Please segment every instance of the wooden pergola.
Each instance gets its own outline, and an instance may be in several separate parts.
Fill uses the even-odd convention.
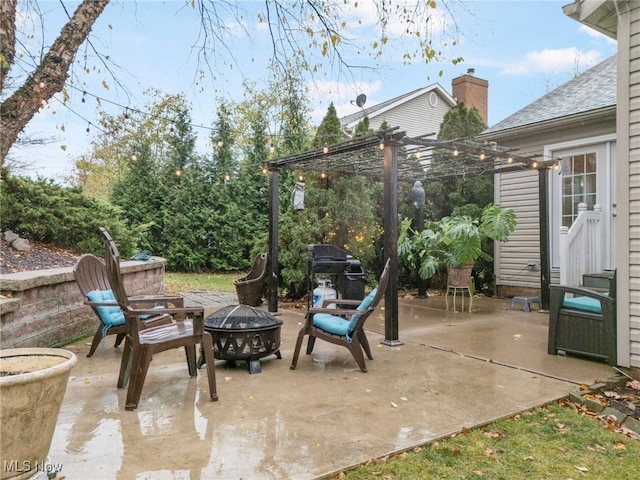
[[[538,157],[517,155],[515,151],[501,147],[494,143],[478,143],[466,139],[440,140],[432,138],[434,134],[417,137],[408,137],[396,127],[352,139],[335,145],[275,159],[263,163],[269,174],[270,199],[269,204],[270,219],[269,232],[269,311],[278,312],[277,292],[279,184],[279,170],[331,172],[347,175],[362,175],[381,179],[384,185],[383,192],[384,211],[383,220],[383,243],[385,260],[390,259],[390,279],[385,296],[385,345],[395,345],[401,343],[398,335],[398,295],[397,280],[398,270],[397,247],[398,223],[398,185],[400,181],[409,182],[421,181],[424,185],[428,182],[461,175],[478,175],[516,170],[537,169],[539,174],[540,223],[542,308],[548,308],[549,298],[550,262],[548,256],[548,245],[547,170],[557,165],[557,159],[545,160]],[[449,154],[434,156],[435,151],[445,151]]]

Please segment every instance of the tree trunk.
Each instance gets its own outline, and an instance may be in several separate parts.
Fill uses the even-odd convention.
[[[20,132],[46,102],[55,94],[63,90],[71,66],[78,50],[88,36],[93,25],[110,0],[83,0],[61,32],[37,68],[27,79],[24,84],[0,105],[0,168],[4,165],[6,155]],[[0,10],[3,39],[7,35],[7,40],[15,37],[15,10],[18,3],[11,1]],[[3,40],[0,44],[2,56],[12,52],[15,47],[8,47]],[[2,66],[1,73],[4,82],[5,70]],[[13,12],[9,11],[13,5]]]

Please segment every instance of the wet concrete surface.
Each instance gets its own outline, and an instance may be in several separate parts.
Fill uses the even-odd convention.
[[[402,297],[399,309],[400,345],[391,347],[380,344],[384,337],[384,310],[380,310],[366,322],[367,333],[375,360],[367,361],[368,373],[361,373],[348,350],[318,340],[312,355],[301,354],[296,371],[289,368],[296,337],[304,319],[304,311],[281,308],[278,317],[283,320],[280,360],[273,355],[262,359],[262,373],[250,375],[244,361],[233,367],[222,361],[217,361],[218,402],[209,402],[205,370],[195,379],[189,379],[182,349],[155,355],[136,412],[124,411],[125,390],[115,389],[122,350],[114,349],[111,337],[88,359],[89,339],[65,347],[77,353],[79,361],[71,375],[50,452],[50,461],[64,465],[60,475],[68,479],[309,479],[321,477],[370,459],[399,451],[561,398],[583,383],[593,384],[616,376],[615,369],[601,362],[547,354],[548,314],[508,310],[509,299],[475,298],[473,313],[446,311],[441,295],[424,299]],[[187,295],[189,303],[202,305],[212,310],[237,301],[233,295],[204,292]]]

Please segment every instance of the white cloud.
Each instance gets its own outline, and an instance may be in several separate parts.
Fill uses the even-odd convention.
[[[317,81],[309,85],[309,104],[318,107],[310,112],[311,119],[317,125],[325,115],[330,104],[332,101],[337,112],[338,118],[357,112],[360,108],[355,105],[355,100],[358,95],[364,94],[369,98],[366,107],[374,104],[371,98],[375,93],[381,91],[383,86],[381,79],[371,83],[365,82],[343,82]]]
[[[583,24],[581,24],[578,29],[579,33],[584,33],[596,40],[600,41],[601,40],[614,44],[617,41],[587,26]]]
[[[527,53],[523,59],[519,61],[515,61],[505,66],[504,65],[499,74],[520,76],[540,74],[554,74],[571,72],[577,70],[582,71],[587,68],[594,65],[602,60],[602,53],[596,50],[582,51],[574,47],[559,49],[546,49]]]

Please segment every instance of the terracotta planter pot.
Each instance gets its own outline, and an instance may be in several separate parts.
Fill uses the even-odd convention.
[[[49,473],[53,465],[46,463],[61,404],[65,393],[70,371],[77,362],[76,356],[70,351],[54,348],[19,348],[15,349],[0,350],[0,406],[1,434],[2,442],[0,478],[16,480],[28,478],[43,472]]]
[[[458,268],[448,268],[448,282],[449,286],[464,287],[468,286],[471,278],[473,268],[473,264],[469,264],[467,265],[463,265]]]

